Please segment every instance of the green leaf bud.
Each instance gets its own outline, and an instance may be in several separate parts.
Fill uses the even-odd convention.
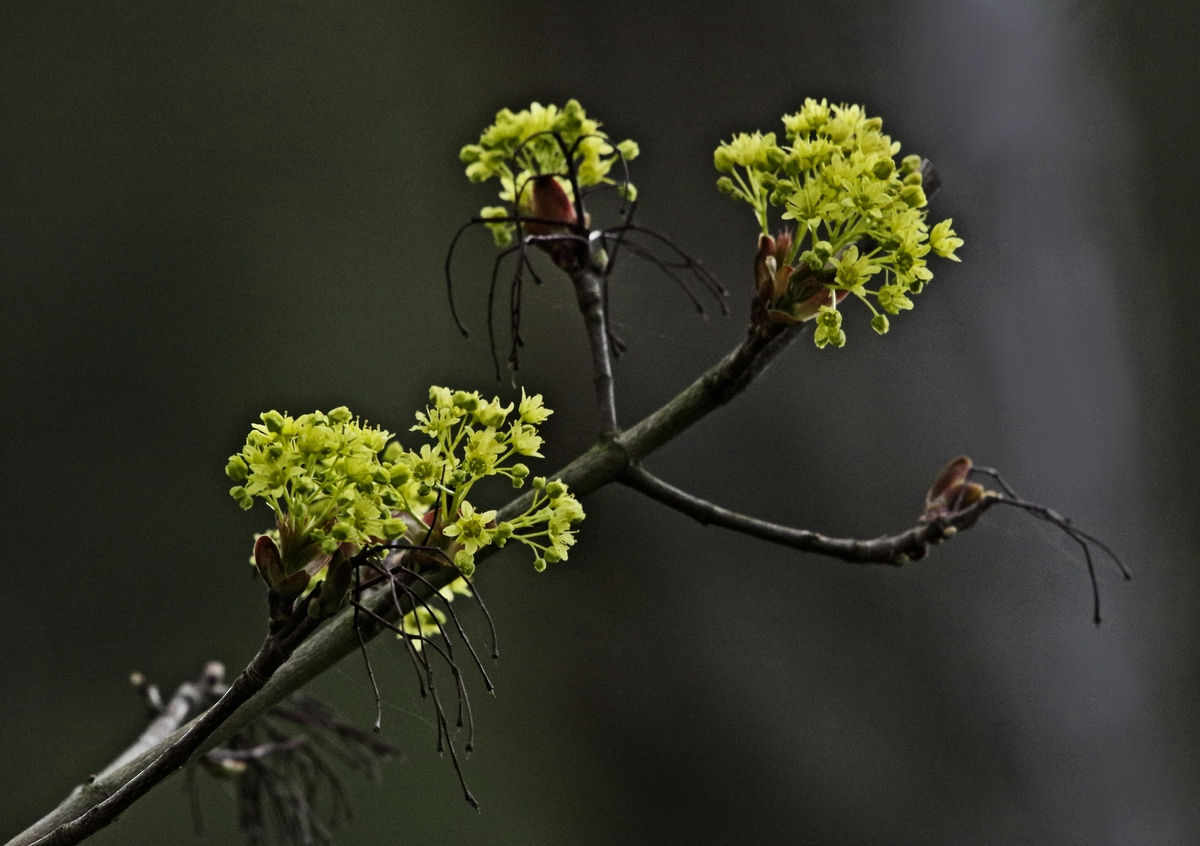
[[[871,324],[872,328],[880,335],[887,333],[889,329],[889,322],[887,316],[883,314],[876,314],[872,319]]]
[[[248,467],[243,458],[239,455],[235,455],[230,457],[225,469],[226,474],[231,481],[242,482],[246,480],[248,476]]]

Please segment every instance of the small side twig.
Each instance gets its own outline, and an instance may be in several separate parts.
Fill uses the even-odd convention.
[[[829,537],[813,531],[792,528],[734,512],[697,497],[658,479],[639,465],[634,465],[620,478],[624,484],[706,525],[715,525],[795,549],[820,554],[856,564],[886,564],[896,566],[925,557],[930,546],[953,536],[961,529],[971,526],[981,514],[998,501],[993,497],[986,497],[967,507],[919,524],[899,534],[866,540]]]
[[[156,704],[159,715],[146,729],[138,739],[94,778],[101,779],[125,765],[156,745],[195,715],[206,708],[224,692],[225,666],[218,661],[208,663],[197,682],[186,682],[180,685],[169,702],[163,705],[157,685],[148,683],[141,673],[131,674],[131,682],[136,690],[145,698],[149,707],[154,709]]]
[[[828,537],[812,531],[789,527],[734,512],[679,489],[654,476],[638,464],[632,464],[620,478],[623,483],[657,501],[691,517],[704,525],[714,525],[798,550],[820,554],[856,564],[888,564],[896,566],[926,557],[930,545],[939,543],[974,525],[984,513],[994,505],[1006,505],[1020,509],[1055,526],[1078,544],[1084,556],[1093,596],[1093,620],[1098,626],[1101,621],[1099,589],[1091,549],[1092,544],[1105,553],[1114,563],[1126,580],[1132,579],[1130,572],[1112,549],[1093,535],[1075,527],[1071,521],[1048,507],[1020,499],[992,468],[974,466],[964,457],[951,462],[950,467],[960,466],[963,480],[973,471],[994,478],[1005,490],[1004,494],[984,490],[978,485],[969,485],[974,491],[971,497],[960,496],[966,484],[950,489],[961,493],[958,497],[927,499],[927,509],[915,526],[901,533],[867,540]]]

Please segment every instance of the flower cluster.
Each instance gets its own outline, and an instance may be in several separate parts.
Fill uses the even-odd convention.
[[[391,475],[395,468],[383,465],[378,458],[391,433],[365,424],[343,406],[327,413],[315,412],[295,418],[272,410],[261,415],[261,423],[253,425],[242,450],[229,459],[225,472],[237,485],[229,492],[242,508],[250,509],[256,496],[267,502],[275,512],[278,532],[280,564],[284,577],[302,570],[320,556],[332,555],[342,543],[359,545],[402,537],[408,528],[405,522],[394,515],[392,510],[405,501],[404,478]]]
[[[536,217],[534,190],[536,176],[552,178],[559,192],[573,202],[573,188],[569,175],[573,172],[576,184],[580,189],[601,184],[615,185],[629,199],[635,198],[635,190],[629,182],[612,180],[608,175],[618,158],[628,162],[638,156],[638,145],[629,139],[613,145],[596,120],[588,117],[578,101],[571,99],[562,107],[532,103],[530,108],[517,113],[504,109],[497,113],[495,123],[484,130],[479,143],[464,146],[459,157],[467,165],[466,174],[472,182],[483,182],[498,176],[501,186],[499,196],[506,206],[484,207],[481,217],[498,219],[498,223],[488,224],[498,246],[510,244],[516,229],[512,219],[516,210]]]
[[[477,393],[435,387],[430,390],[431,406],[418,415],[415,429],[431,437],[436,443],[422,446],[419,452],[402,453],[398,446],[390,447],[384,458],[408,464],[419,495],[436,498],[435,515],[424,522],[439,528],[443,537],[453,540],[455,564],[468,576],[474,570],[474,555],[483,547],[494,544],[502,548],[510,539],[525,544],[535,551],[535,568],[543,570],[546,562],[565,560],[575,540],[573,526],[585,517],[582,508],[561,482],[535,478],[533,503],[521,516],[496,524],[496,511],[478,511],[466,498],[473,485],[484,477],[498,475],[509,478],[515,488],[525,485],[530,469],[516,458],[539,457],[542,440],[536,429],[552,412],[543,405],[541,395],[528,396],[523,392],[519,406],[501,404],[497,398],[487,402]]]
[[[926,265],[928,252],[957,261],[956,249],[962,245],[947,219],[930,228],[926,222],[926,199],[921,157],[914,155],[895,161],[901,145],[882,133],[882,120],[868,117],[862,107],[807,99],[801,111],[783,117],[787,143],[779,144],[774,133],[739,134],[714,152],[720,190],[751,205],[762,232],[757,270],[759,302],[773,323],[793,323],[816,318],[819,326],[814,336],[818,347],[844,345],[838,302],[851,293],[872,309],[872,326],[880,335],[888,331],[890,316],[913,307],[909,295],[918,294],[933,275]],[[786,232],[776,240],[769,235],[769,207],[782,207],[782,218],[798,223],[795,237]],[[866,287],[881,272],[884,280],[873,290]]]
[[[236,484],[229,493],[246,510],[257,496],[267,502],[276,514],[276,533],[256,538],[256,562],[274,588],[304,570],[317,582],[332,557],[350,555],[359,547],[400,540],[413,545],[442,545],[465,576],[473,573],[475,554],[484,546],[516,540],[534,549],[536,567],[564,559],[575,538],[573,526],[585,517],[581,507],[561,482],[536,479],[533,505],[516,519],[495,524],[496,511],[478,512],[467,497],[475,483],[488,476],[505,476],[519,489],[531,473],[520,457],[541,457],[538,427],[552,412],[543,405],[541,395],[523,396],[518,407],[485,400],[476,392],[453,391],[435,386],[430,391],[431,405],[418,415],[415,429],[434,439],[416,451],[405,450],[387,431],[366,425],[344,408],[293,417],[273,411],[261,415],[262,422],[254,425],[242,450],[230,458],[225,471]],[[308,582],[292,578],[289,591],[297,595]]]

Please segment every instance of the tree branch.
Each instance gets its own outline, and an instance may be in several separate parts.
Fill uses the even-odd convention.
[[[8,842],[7,846],[29,846],[82,816],[135,781],[146,782],[140,774],[152,766],[159,781],[187,761],[188,755],[202,754],[221,745],[290,694],[360,647],[354,624],[354,609],[347,606],[305,639],[269,679],[253,688],[242,681],[246,672],[230,687],[239,689],[184,728],[175,731],[153,747],[119,767],[106,768],[104,777],[77,787],[58,807]],[[754,334],[669,402],[630,429],[602,440],[554,475],[581,497],[621,478],[631,467],[741,392],[803,331],[803,323],[768,337]],[[445,586],[460,575],[455,568],[447,567],[428,575],[428,585],[412,585],[412,593],[423,596]],[[385,617],[394,612],[386,585],[362,598],[362,604]],[[497,520],[510,519],[528,509],[533,494],[529,491],[501,508]],[[363,637],[374,637],[383,627],[366,622]],[[495,552],[495,547],[484,548],[477,556],[477,562]],[[404,605],[409,611],[415,600],[406,595]],[[253,678],[266,675],[255,667]],[[170,758],[158,763],[173,748]]]
[[[611,365],[610,334],[607,325],[604,297],[605,279],[591,267],[584,267],[571,274],[579,307],[585,322],[592,354],[595,389],[600,416],[600,432],[602,437],[612,437],[618,430],[614,384]]]
[[[158,707],[161,715],[155,719],[131,746],[94,778],[103,779],[157,745],[199,711],[211,705],[224,691],[224,666],[219,662],[208,663],[198,683],[186,682],[180,685],[172,698],[164,707],[159,700]],[[133,681],[140,690],[155,691],[148,697],[152,703],[158,690],[152,686],[145,688],[141,674],[136,674]]]
[[[925,557],[929,545],[953,536],[958,530],[972,525],[980,515],[999,500],[993,495],[987,495],[968,507],[922,522],[900,534],[867,540],[828,537],[812,531],[791,528],[734,512],[692,495],[657,478],[639,465],[634,465],[622,476],[620,481],[657,501],[691,517],[704,525],[714,525],[803,551],[817,553],[857,564],[888,564],[897,566]]]

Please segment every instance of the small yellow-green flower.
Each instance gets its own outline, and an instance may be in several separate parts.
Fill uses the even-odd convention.
[[[821,306],[817,318],[817,326],[815,332],[815,343],[819,349],[831,344],[836,347],[842,347],[845,343],[846,337],[844,332],[841,328],[842,314],[834,308],[829,306]]]
[[[488,528],[488,524],[493,522],[497,512],[493,510],[481,513],[477,513],[469,502],[463,502],[458,518],[454,523],[443,528],[443,535],[455,539],[463,547],[456,553],[455,562],[466,576],[474,572],[474,555],[480,548],[492,544],[495,528]]]

